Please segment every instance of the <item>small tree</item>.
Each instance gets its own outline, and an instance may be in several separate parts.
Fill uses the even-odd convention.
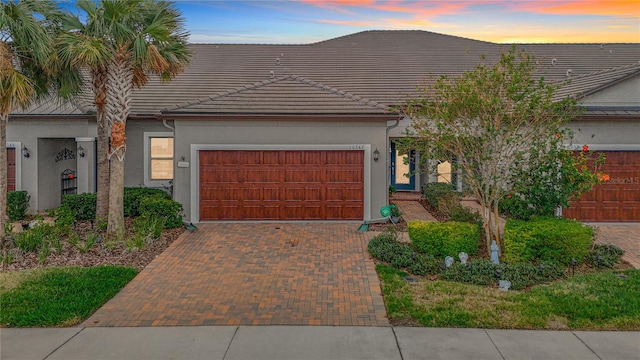
[[[575,99],[567,98],[555,102],[554,97],[557,86],[535,77],[535,59],[530,55],[514,47],[500,55],[500,59],[493,65],[480,64],[475,69],[455,78],[443,76],[436,80],[431,87],[423,89],[424,96],[409,100],[402,110],[412,121],[412,130],[404,145],[413,147],[423,152],[425,158],[456,157],[457,168],[462,170],[466,187],[478,200],[483,208],[482,214],[487,248],[493,239],[503,248],[499,225],[498,202],[506,195],[513,192],[518,176],[536,166],[536,158],[555,163],[562,161],[562,128],[578,111]]]

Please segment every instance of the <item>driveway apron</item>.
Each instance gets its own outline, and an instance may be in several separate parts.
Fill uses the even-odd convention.
[[[197,231],[184,234],[148,266],[118,294],[85,322],[82,326],[271,325],[336,325],[389,326],[374,263],[367,253],[367,245],[372,233],[357,233],[358,223],[300,223],[280,224],[248,223],[201,223]]]

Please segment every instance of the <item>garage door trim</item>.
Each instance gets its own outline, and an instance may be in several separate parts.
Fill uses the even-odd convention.
[[[364,180],[363,184],[364,188],[363,211],[365,221],[371,219],[371,211],[370,207],[371,201],[371,144],[336,144],[294,145],[270,144],[259,145],[229,144],[220,144],[216,145],[206,144],[190,144],[190,165],[191,170],[190,193],[191,202],[190,209],[190,222],[195,223],[200,222],[200,196],[199,192],[200,174],[199,151],[204,150],[306,150],[341,150],[364,151]]]

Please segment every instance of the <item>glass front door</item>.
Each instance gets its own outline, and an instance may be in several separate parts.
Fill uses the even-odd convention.
[[[415,190],[415,163],[413,154],[402,154],[397,152],[395,143],[391,141],[391,175],[390,184],[394,186],[398,190]]]

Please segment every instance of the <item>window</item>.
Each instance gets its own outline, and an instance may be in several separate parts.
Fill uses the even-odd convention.
[[[169,180],[173,179],[173,137],[152,137],[150,140],[150,156],[151,160],[150,165],[150,180]]]
[[[144,142],[144,178],[146,186],[160,186],[173,179],[174,165],[174,144],[173,133],[145,133]]]

